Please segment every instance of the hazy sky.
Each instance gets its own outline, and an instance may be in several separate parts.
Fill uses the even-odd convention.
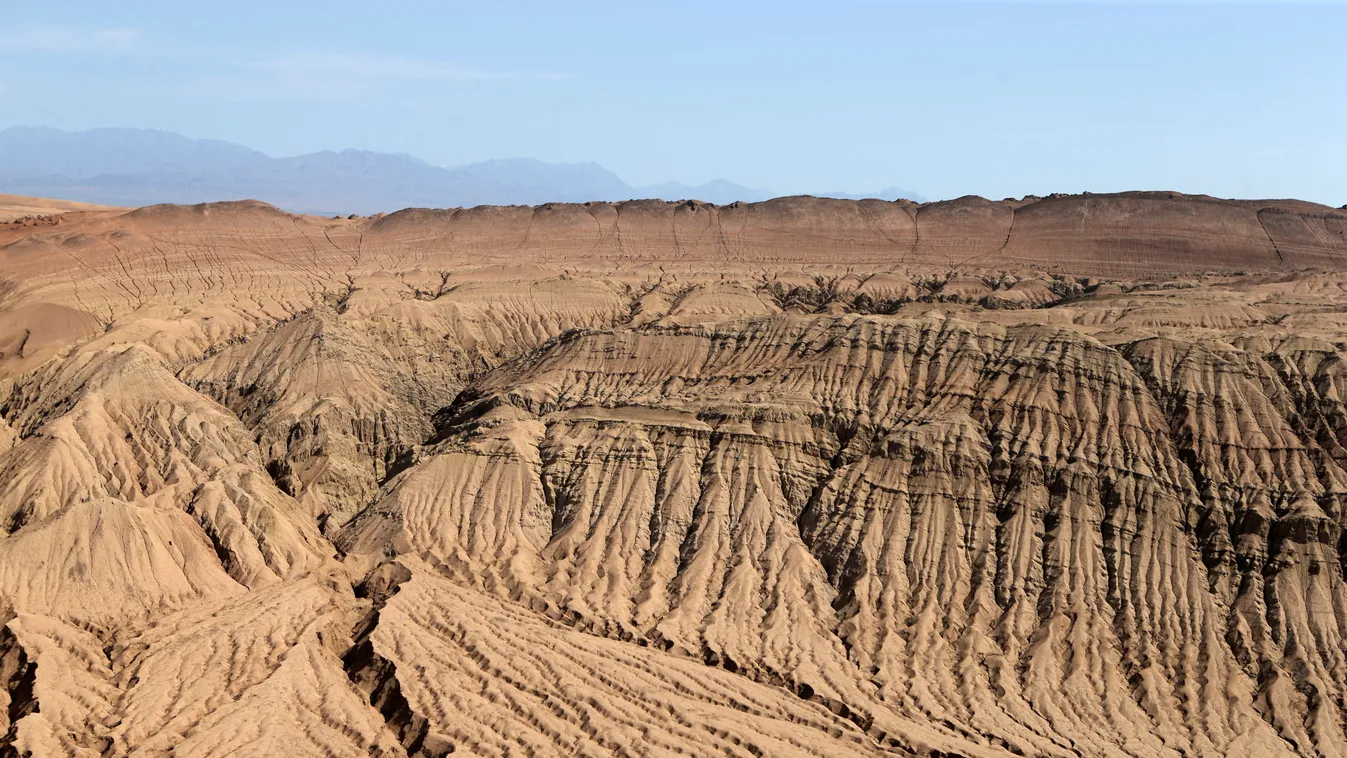
[[[635,185],[673,179],[697,184],[718,177],[779,192],[870,191],[896,184],[932,198],[1151,188],[1245,197],[1293,196],[1339,205],[1347,203],[1347,4],[1234,3],[809,2],[535,3],[367,2],[24,2],[6,2],[0,38],[0,125],[43,124],[72,130],[98,126],[147,126],[236,141],[277,156],[348,147],[411,153],[441,165],[520,155],[555,161],[598,161]]]

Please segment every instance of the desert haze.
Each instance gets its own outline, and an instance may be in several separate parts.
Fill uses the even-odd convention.
[[[1347,211],[1293,200],[1238,201],[1160,192],[926,203],[785,198],[752,204],[646,201],[426,210],[334,218],[292,215],[256,201],[124,210],[1,198],[0,253],[0,754],[41,756],[690,755],[777,756],[1347,756]]]

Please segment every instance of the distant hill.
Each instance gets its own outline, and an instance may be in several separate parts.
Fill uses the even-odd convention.
[[[910,190],[897,187],[889,187],[874,193],[862,193],[828,192],[816,194],[819,197],[857,200],[871,198],[893,201],[901,199],[910,200],[916,202],[926,202],[927,198]]]
[[[65,200],[0,194],[0,223],[5,223],[26,217],[37,217],[52,216],[74,211],[118,210],[108,206],[76,202]]]
[[[141,206],[160,203],[193,203],[233,199],[259,199],[293,212],[325,214],[373,213],[411,207],[445,207],[485,205],[533,205],[550,202],[616,201],[637,198],[696,199],[719,204],[767,200],[777,194],[720,179],[696,186],[675,182],[633,187],[597,163],[553,164],[526,158],[503,159],[452,167],[435,166],[411,155],[349,150],[276,158],[244,146],[219,140],[193,139],[172,132],[150,129],[103,128],[73,133],[46,127],[13,127],[0,132],[0,193],[48,197],[119,206]],[[922,199],[914,193],[892,188],[875,195],[823,194],[830,197],[868,197]]]
[[[527,158],[490,161],[454,167],[437,167],[410,155],[351,150],[275,158],[243,146],[218,140],[198,140],[162,130],[107,128],[72,133],[46,127],[14,127],[0,132],[0,192],[127,206],[255,198],[298,213],[370,213],[417,206],[434,207],[529,204],[641,198],[682,199],[690,197],[715,203],[769,199],[771,193],[720,180],[697,187],[676,183],[634,188],[597,163],[552,164]]]

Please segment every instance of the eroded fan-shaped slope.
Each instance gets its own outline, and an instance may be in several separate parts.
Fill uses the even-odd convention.
[[[508,593],[599,634],[650,641],[764,681],[779,681],[882,721],[891,714],[942,725],[962,738],[1042,753],[1086,744],[1094,754],[1267,751],[1281,743],[1253,706],[1255,671],[1242,669],[1225,638],[1240,623],[1210,590],[1187,503],[1199,502],[1192,474],[1171,442],[1167,419],[1141,376],[1121,353],[1075,333],[1034,326],[1008,329],[943,319],[880,321],[851,317],[730,322],[714,328],[592,334],[556,343],[545,355],[505,367],[477,383],[484,396],[447,421],[446,440],[426,449],[419,465],[390,482],[385,496],[348,526],[341,543],[348,551],[434,554],[460,581]],[[1337,656],[1325,650],[1313,658],[1331,669]],[[1297,718],[1302,701],[1282,704],[1287,718]]]

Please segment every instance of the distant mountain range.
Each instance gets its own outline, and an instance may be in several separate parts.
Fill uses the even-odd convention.
[[[736,201],[759,201],[776,195],[719,179],[696,187],[676,182],[634,188],[597,163],[552,164],[528,158],[505,159],[452,167],[437,167],[411,155],[349,150],[276,158],[238,144],[218,140],[194,139],[163,130],[106,128],[71,133],[46,127],[13,127],[0,132],[0,193],[49,197],[112,205],[139,206],[166,202],[183,203],[255,198],[294,212],[327,214],[372,213],[410,207],[443,207],[659,198],[669,200],[693,198],[720,204]],[[834,197],[922,198],[894,187],[874,195],[819,194]]]
[[[908,190],[897,187],[889,187],[873,193],[850,193],[837,191],[814,194],[818,197],[859,200],[871,198],[892,201],[902,199],[912,200],[918,202],[925,202],[925,198]]]

